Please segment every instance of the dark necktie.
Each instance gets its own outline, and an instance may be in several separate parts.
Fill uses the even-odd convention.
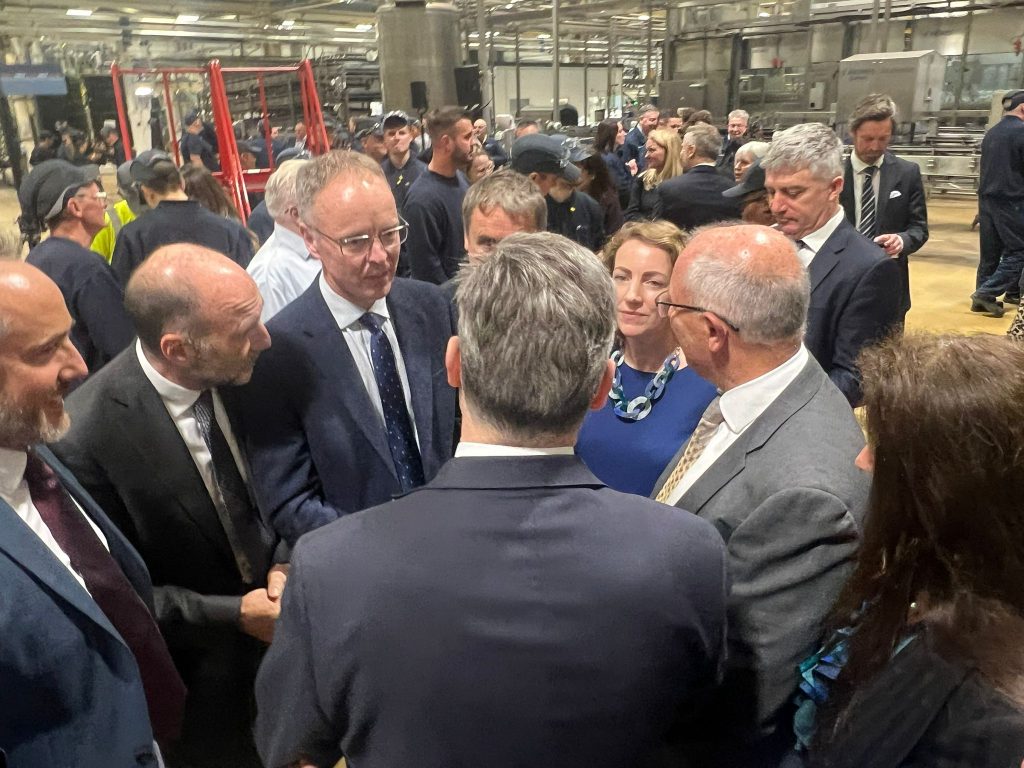
[[[115,560],[62,486],[52,469],[30,451],[25,472],[25,477],[33,504],[56,541],[70,559],[72,567],[82,577],[91,596],[133,653],[140,672],[154,734],[159,741],[175,740],[180,733],[186,690],[153,617]]]
[[[265,577],[267,563],[265,555],[270,545],[263,526],[224,434],[215,417],[211,390],[205,390],[193,405],[193,411],[201,434],[210,452],[214,479],[220,493],[221,499],[214,499],[214,503],[227,537],[243,580],[248,585],[256,585],[256,579]]]
[[[403,493],[424,484],[424,477],[422,464],[397,367],[393,349],[382,327],[384,319],[368,312],[360,318],[360,323],[369,330],[371,338],[371,358],[373,370],[379,393],[384,416],[387,440],[396,473]]]
[[[863,170],[864,176],[861,197],[861,213],[858,231],[867,237],[871,238],[875,237],[876,209],[876,203],[873,185],[873,176],[877,169],[875,166],[868,166]]]

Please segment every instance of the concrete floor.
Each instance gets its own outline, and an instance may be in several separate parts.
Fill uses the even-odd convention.
[[[1015,312],[1011,305],[1003,319],[998,319],[971,312],[969,296],[973,292],[978,258],[978,232],[969,228],[978,207],[974,199],[937,195],[928,201],[930,232],[930,240],[910,261],[912,308],[907,317],[907,329],[967,333],[982,332],[1004,334]],[[16,229],[15,221],[19,212],[15,191],[3,186],[0,190],[0,227]],[[113,178],[104,180],[106,189],[115,190]]]

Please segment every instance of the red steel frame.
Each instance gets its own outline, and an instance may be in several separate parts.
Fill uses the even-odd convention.
[[[116,62],[110,66],[119,125],[128,126],[124,94],[121,79],[123,75],[152,75],[161,78],[173,154],[177,165],[182,165],[170,85],[170,76],[182,74],[207,75],[221,167],[214,175],[227,189],[244,221],[251,213],[247,192],[262,192],[275,167],[271,145],[269,112],[266,98],[265,77],[269,74],[295,73],[298,77],[303,119],[307,129],[306,149],[313,155],[323,154],[330,149],[311,63],[308,59],[291,66],[263,67],[222,67],[217,59],[202,67],[121,68]],[[243,170],[233,129],[233,122],[224,81],[224,73],[256,75],[259,87],[261,111],[270,168]],[[128,141],[124,143],[126,161],[132,159],[134,150]]]

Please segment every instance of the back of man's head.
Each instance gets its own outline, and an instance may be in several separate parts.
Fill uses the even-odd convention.
[[[698,346],[693,350],[683,347],[688,359],[711,361],[696,365],[697,370],[723,389],[727,388],[735,372],[721,369],[744,366],[747,380],[770,370],[793,354],[803,338],[810,295],[809,281],[792,242],[782,234],[768,227],[757,225],[716,225],[697,230],[676,262],[671,281],[672,302],[703,308],[710,318],[709,323],[721,323],[721,333],[730,333],[728,349],[721,347],[717,356],[704,347],[701,334],[688,335],[688,341]]]
[[[272,174],[267,183],[265,191],[265,201],[268,213],[277,222],[287,219],[288,210],[299,207],[296,191],[297,180],[301,169],[311,161],[297,158],[283,164]]]
[[[539,232],[546,230],[547,222],[547,205],[545,200],[528,177],[510,169],[503,169],[482,179],[470,187],[463,199],[462,212],[465,231],[468,235],[473,212],[479,210],[487,215],[496,208],[503,210],[511,219],[521,220],[524,226],[524,231]]]
[[[843,150],[841,141],[832,129],[822,123],[806,123],[794,126],[774,135],[769,150],[760,164],[767,174],[780,173],[793,173],[808,169],[813,177],[826,182],[843,175]]]
[[[684,147],[693,146],[693,159],[697,161],[715,161],[722,147],[722,138],[717,129],[713,126],[703,123],[699,123],[689,127],[686,131],[683,138]]]
[[[603,380],[615,330],[615,298],[610,276],[596,255],[567,239],[551,233],[513,234],[500,242],[488,259],[462,268],[456,298],[460,313],[458,330],[461,355],[461,380],[464,402],[474,418],[495,430],[512,445],[539,445],[577,431]]]
[[[430,111],[425,118],[427,130],[432,142],[437,142],[441,136],[450,135],[461,120],[470,120],[470,115],[462,107],[454,106],[447,106]]]

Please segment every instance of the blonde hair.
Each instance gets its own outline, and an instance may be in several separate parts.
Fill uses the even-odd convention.
[[[652,140],[657,144],[665,149],[666,155],[664,164],[661,170],[647,169],[640,175],[646,190],[653,189],[665,181],[682,173],[681,146],[681,140],[677,131],[665,129],[654,129],[647,136],[648,141]]]

